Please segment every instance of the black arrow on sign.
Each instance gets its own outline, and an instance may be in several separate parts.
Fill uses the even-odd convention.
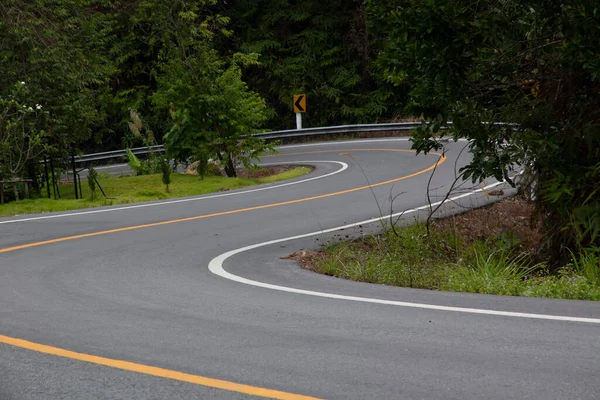
[[[294,104],[295,107],[302,112],[306,110],[302,107],[301,103],[304,98],[304,96],[303,95],[299,95]]]

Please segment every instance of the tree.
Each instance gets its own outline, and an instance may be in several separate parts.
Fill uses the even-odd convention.
[[[236,177],[236,166],[240,162],[246,167],[251,167],[253,160],[257,160],[263,153],[274,149],[262,139],[252,137],[251,134],[259,132],[259,128],[268,118],[267,109],[263,100],[255,93],[248,90],[246,85],[241,79],[241,69],[236,65],[232,65],[215,78],[205,92],[199,92],[203,88],[192,79],[185,87],[184,91],[192,90],[187,96],[174,89],[177,96],[173,98],[172,105],[173,127],[165,137],[165,146],[168,155],[180,160],[190,158],[203,162],[208,162],[208,156],[220,161],[228,177]]]
[[[239,161],[248,166],[264,152],[273,148],[262,140],[252,137],[266,121],[269,115],[265,102],[243,82],[241,68],[256,61],[256,55],[235,54],[227,59],[221,58],[213,48],[213,40],[216,35],[229,35],[224,27],[228,20],[211,14],[204,8],[213,3],[208,1],[181,1],[178,9],[171,9],[169,15],[157,27],[162,33],[163,46],[159,58],[157,80],[159,88],[152,98],[156,107],[170,109],[173,125],[164,138],[167,155],[177,161],[218,159],[229,177],[236,177],[236,167]]]
[[[93,202],[96,198],[96,193],[97,183],[98,173],[96,169],[95,169],[93,165],[90,165],[88,169],[88,174],[87,178],[88,186],[90,190],[90,198]]]
[[[166,188],[166,192],[169,193],[169,186],[171,182],[171,167],[170,163],[168,159],[164,157],[160,157],[160,164],[161,168],[162,180],[163,184],[165,184]]]
[[[234,33],[227,41],[217,44],[223,54],[229,54],[233,51],[260,54],[260,63],[251,67],[244,73],[251,88],[260,93],[277,113],[274,126],[284,129],[293,124],[292,99],[294,93],[306,93],[310,102],[306,115],[308,126],[323,126],[328,124],[366,122],[383,115],[391,109],[387,92],[378,89],[380,81],[372,72],[373,51],[368,33],[364,0],[334,0],[330,1],[306,0],[301,2],[286,0],[236,0],[223,2],[223,14],[231,19],[229,27]]]
[[[546,242],[542,252],[557,266],[568,260],[568,249],[600,249],[600,105],[600,14],[596,0],[578,0],[563,2],[540,0],[486,0],[482,1],[406,0],[387,2],[367,0],[369,12],[381,18],[380,30],[385,42],[377,62],[391,83],[411,86],[409,108],[428,122],[412,136],[413,146],[418,152],[426,152],[440,147],[439,136],[450,134],[455,138],[469,138],[472,162],[461,170],[464,177],[475,181],[489,177],[513,181],[516,168],[524,167],[537,185],[537,205],[545,227]],[[450,119],[454,124],[448,132],[440,130]]]
[[[19,82],[12,86],[11,94],[4,98],[0,96],[0,180],[10,180],[19,176],[24,170],[30,161],[39,156],[44,150],[43,142],[46,134],[45,130],[47,112],[43,111],[41,104],[31,105],[27,104],[28,91],[25,82]]]
[[[0,95],[5,97],[14,82],[26,81],[29,92],[28,103],[42,104],[51,117],[48,126],[46,140],[58,151],[67,153],[74,147],[89,139],[94,128],[102,125],[105,115],[98,103],[114,70],[104,51],[104,43],[109,35],[107,22],[102,13],[95,12],[98,1],[89,0],[5,0],[0,5]]]
[[[159,64],[164,61],[166,51],[172,44],[172,20],[176,19],[179,12],[185,9],[186,4],[204,4],[204,1],[169,2],[154,0],[132,0],[123,2],[105,2],[103,7],[98,7],[97,12],[103,15],[107,25],[104,48],[115,69],[115,73],[111,77],[107,90],[100,99],[102,108],[107,115],[107,120],[100,133],[103,148],[135,147],[147,144],[147,134],[153,134],[156,143],[162,143],[162,137],[170,128],[168,108],[157,108],[152,102],[152,96],[158,89],[156,78]],[[131,109],[143,117],[145,135],[137,135],[131,128]]]

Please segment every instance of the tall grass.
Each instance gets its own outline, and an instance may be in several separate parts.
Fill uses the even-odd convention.
[[[585,251],[577,257],[572,253],[572,260],[571,264],[575,273],[580,276],[585,278],[591,283],[597,286],[600,286],[600,254],[597,252],[588,251],[590,252]]]
[[[529,255],[525,253],[520,253],[515,256],[504,250],[491,250],[480,245],[473,245],[471,250],[474,255],[462,263],[446,266],[445,281],[441,286],[442,290],[509,295],[521,295],[523,283],[534,271],[544,268],[542,264],[532,265]]]
[[[395,235],[390,229],[382,235],[366,237],[357,241],[332,245],[315,261],[319,272],[326,274],[359,281],[417,288],[436,288],[439,284],[439,277],[437,273],[439,270],[440,258],[448,262],[447,249],[435,237],[427,236],[424,224],[416,224],[402,229],[398,229]]]
[[[313,265],[320,273],[358,281],[416,288],[502,295],[543,297],[588,300],[600,300],[600,255],[594,251],[573,256],[572,265],[551,276],[544,264],[534,263],[531,255],[520,250],[519,241],[515,234],[508,233],[466,244],[456,232],[440,232],[433,228],[427,236],[424,224],[418,223],[407,227],[384,231],[382,235],[368,237],[350,242],[343,242],[329,246],[325,252],[312,258]]]

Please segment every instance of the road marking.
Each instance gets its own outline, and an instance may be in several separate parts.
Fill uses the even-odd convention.
[[[208,214],[171,220],[119,228],[114,229],[64,237],[9,247],[0,249],[0,253],[5,253],[35,247],[68,241],[79,239],[135,230],[197,220],[220,216],[233,214],[299,203],[341,195],[384,185],[408,179],[425,173],[432,170],[447,160],[445,155],[431,152],[430,155],[435,155],[439,157],[436,163],[424,169],[411,174],[385,181],[373,184],[331,193],[275,203]],[[413,152],[408,150],[395,150],[388,151],[399,151]]]
[[[276,189],[282,187],[294,185],[328,177],[342,172],[348,168],[347,163],[336,161],[304,161],[298,162],[290,161],[286,162],[290,164],[313,163],[336,163],[342,165],[342,169],[321,176],[265,187],[215,195],[204,195],[197,197],[163,201],[119,207],[113,207],[105,209],[96,209],[92,210],[40,216],[0,221],[0,225],[34,221],[40,220],[61,218],[126,210],[151,207],[204,200],[208,199],[238,195],[268,190]],[[336,142],[332,144],[358,143],[364,143],[384,141],[407,141],[409,138],[391,138],[393,139],[375,140],[367,140],[345,141]],[[278,148],[286,148],[329,145],[328,142],[320,143],[296,145],[282,146]],[[280,154],[278,155],[268,155],[264,157],[286,156],[289,154]],[[333,152],[337,152],[337,150],[330,150],[326,151],[318,151],[314,153]],[[311,154],[314,152],[306,152],[302,153],[292,153],[296,155],[301,154]],[[261,163],[261,165],[272,165],[275,163]],[[382,149],[386,151],[393,151],[398,149]],[[95,169],[105,168],[104,169],[111,167],[99,167]],[[360,149],[349,150],[352,151],[360,151]],[[405,152],[412,152],[409,150],[401,150]],[[116,166],[126,165],[128,164],[119,164]],[[285,163],[276,163],[280,165]]]
[[[1,335],[0,342],[14,346],[34,351],[124,370],[191,383],[214,388],[268,398],[287,400],[307,400],[316,398],[262,388],[185,373],[121,360],[112,359],[80,353]],[[76,239],[163,225],[195,220],[216,216],[238,213],[246,211],[255,210],[302,202],[354,192],[403,180],[425,173],[433,169],[438,165],[446,161],[446,157],[436,153],[430,153],[439,157],[436,163],[425,169],[414,173],[390,180],[347,190],[283,202],[199,216],[116,229],[105,231],[67,237],[1,249],[0,253],[4,253],[17,250]],[[345,165],[343,169],[349,167],[344,163],[340,163]],[[408,150],[402,150],[408,152],[413,152]]]
[[[419,207],[389,215],[328,229],[260,243],[229,251],[218,256],[210,261],[208,268],[213,274],[229,280],[244,284],[278,291],[332,299],[397,306],[402,307],[487,315],[548,320],[574,322],[600,324],[600,318],[590,318],[540,314],[502,311],[448,306],[387,300],[335,294],[292,288],[252,280],[227,272],[223,266],[224,262],[231,257],[240,253],[262,247],[284,242],[320,235],[371,223],[384,221],[388,219],[417,212],[428,209],[429,205]],[[502,184],[504,182],[497,182],[479,189],[450,198],[446,201],[454,201],[480,193]],[[437,206],[443,202],[439,201],[431,204]]]
[[[167,205],[205,200],[209,199],[239,195],[275,189],[283,187],[295,185],[329,177],[335,175],[344,171],[348,168],[348,164],[340,161],[321,161],[291,161],[285,162],[291,164],[314,163],[333,163],[341,165],[340,169],[327,174],[301,180],[241,191],[237,191],[230,193],[226,193],[214,195],[203,195],[200,197],[196,197],[165,201],[110,208],[106,209],[96,209],[92,210],[42,216],[8,220],[4,221],[0,221],[0,225],[49,219],[53,219],[110,212]],[[263,165],[273,165],[273,163],[260,164]]]
[[[57,214],[0,221],[0,225],[59,218],[110,212],[141,208],[153,207],[181,203],[197,201],[208,199],[238,195],[273,189],[307,182],[328,177],[344,171],[348,168],[348,164],[338,161],[306,161],[298,162],[288,161],[289,164],[314,163],[336,163],[346,166],[341,169],[325,175],[276,185],[243,191],[237,191],[230,193],[197,197],[163,201],[119,207],[113,207],[105,209],[97,209],[86,211],[72,212],[64,214]],[[408,141],[410,138],[384,138],[382,139],[373,139],[344,141],[294,145],[280,146],[281,149],[300,147],[307,147],[324,146],[332,144],[359,144],[375,142],[394,141]],[[289,154],[281,154],[279,155],[268,155],[264,157],[285,156]],[[294,154],[311,154],[312,152],[296,153]],[[386,151],[393,151],[397,149],[383,149]],[[352,149],[347,151],[358,151],[361,149]],[[337,152],[337,150],[332,150],[324,152]],[[272,163],[265,164],[261,163],[261,165],[272,165]],[[95,169],[106,168],[110,167],[99,167]],[[411,152],[411,150],[401,150],[407,152]],[[128,164],[118,164],[119,166]]]
[[[75,352],[63,349],[27,341],[20,339],[0,335],[0,343],[38,352],[89,363],[147,375],[185,382],[193,384],[265,398],[287,400],[317,400],[316,398],[307,396],[290,393],[258,387],[190,374],[177,371],[120,360],[113,359]]]

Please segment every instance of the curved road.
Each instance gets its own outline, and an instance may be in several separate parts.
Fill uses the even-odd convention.
[[[313,173],[290,182],[187,199],[75,212],[0,219],[0,399],[238,399],[266,397],[288,399],[600,399],[600,304],[592,302],[500,297],[423,291],[350,282],[311,273],[280,257],[345,237],[376,232],[380,225],[363,221],[407,210],[403,218],[408,221],[423,211],[427,181],[439,155],[415,156],[405,138],[312,144],[281,147],[281,155],[265,158],[264,162],[314,165]],[[448,144],[446,158],[439,166],[431,185],[441,195],[454,175],[454,167],[464,164],[463,143]],[[452,207],[471,206],[486,201],[477,187],[462,186]],[[390,207],[390,195],[400,194]]]

